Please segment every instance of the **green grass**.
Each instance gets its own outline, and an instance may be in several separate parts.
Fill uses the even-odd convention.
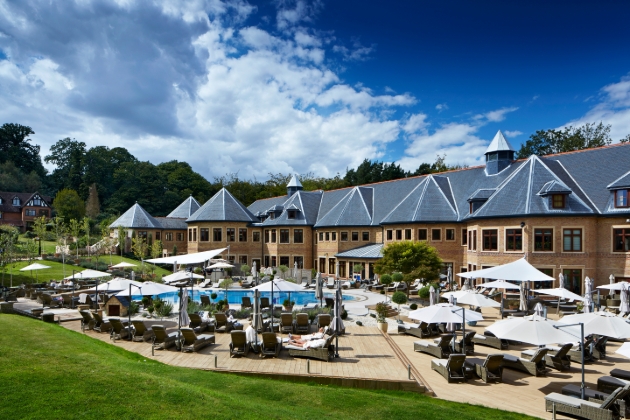
[[[121,419],[136,418],[174,419],[215,418],[290,418],[311,419],[336,418],[359,419],[368,418],[417,419],[421,418],[444,419],[523,419],[531,417],[473,405],[449,402],[414,393],[365,390],[308,384],[297,384],[275,380],[246,377],[168,366],[59,326],[15,315],[0,314],[0,382],[3,388],[0,403],[0,419],[38,419],[77,418]]]
[[[31,271],[23,272],[18,270],[29,265],[29,261],[21,261],[16,263],[15,267],[9,266],[4,274],[4,285],[10,285],[10,274],[13,273],[13,285],[18,285],[23,282],[28,283],[35,282],[38,278],[40,282],[52,280],[60,280],[64,278],[63,264],[54,261],[45,260],[36,262],[52,267],[49,269],[40,270],[36,273],[34,270],[31,277]],[[141,267],[141,262],[127,258],[121,258],[121,256],[112,255],[112,261],[114,265],[123,261],[139,265],[134,270],[139,273]],[[73,269],[77,271],[83,271],[85,268],[73,265],[71,261],[65,263],[65,275],[70,277]],[[171,274],[171,271],[155,266],[155,275],[166,275]],[[99,261],[110,264],[110,255],[99,257]],[[151,264],[145,263],[146,272],[150,273]],[[0,280],[2,277],[2,273],[0,273]]]

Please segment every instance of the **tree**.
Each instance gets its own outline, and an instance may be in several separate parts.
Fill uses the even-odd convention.
[[[392,281],[392,276],[388,274],[383,274],[380,278],[380,283],[384,286],[384,290],[386,299],[387,302],[387,288],[392,284],[393,280]]]
[[[52,229],[57,243],[61,250],[62,260],[62,269],[63,275],[65,278],[65,259],[66,251],[67,237],[68,227],[64,222],[64,218],[57,216],[51,220]]]
[[[42,181],[39,175],[34,171],[26,172],[17,167],[12,161],[7,161],[0,164],[0,191],[25,192],[31,192],[40,191],[42,187]]]
[[[65,188],[77,191],[81,189],[83,174],[84,176],[84,158],[86,151],[86,144],[69,138],[65,138],[56,142],[50,149],[51,153],[44,158],[45,162],[55,164],[56,168],[50,176],[53,189],[61,189]]]
[[[121,254],[121,260],[122,262],[123,253],[126,247],[126,237],[127,233],[126,229],[122,226],[119,225],[117,228],[118,237],[120,250]]]
[[[33,228],[32,226],[33,232],[41,239],[39,240],[44,240],[48,237],[47,230],[47,220],[45,216],[40,216],[42,217],[37,217],[34,219]]]
[[[108,226],[108,223],[105,223],[101,225],[101,235],[102,237],[101,242],[103,247],[109,251],[110,257],[110,265],[113,265],[112,255],[113,239],[112,239],[110,234],[110,230]]]
[[[363,271],[364,268],[362,264],[356,263],[358,264],[354,264],[352,268],[353,268],[353,273],[356,274],[358,273],[360,276]]]
[[[88,252],[88,256],[90,256],[90,249],[91,245],[90,240],[90,233],[91,227],[90,222],[91,222],[89,217],[84,217],[82,220],[82,229],[86,235],[86,247]]]
[[[79,220],[85,215],[85,205],[75,190],[64,189],[59,191],[55,197],[52,204],[57,214],[63,218],[68,220],[75,219]]]
[[[156,240],[151,246],[150,250],[150,254],[152,258],[158,258],[162,256],[163,245],[161,241],[160,240]],[[152,273],[153,273],[155,269],[155,265],[151,265]]]
[[[375,272],[379,274],[398,272],[403,274],[403,280],[407,285],[407,293],[409,293],[410,286],[415,278],[423,278],[429,282],[438,278],[442,267],[442,261],[436,249],[425,242],[402,241],[392,243],[383,249],[383,258],[376,262],[375,267]]]
[[[89,193],[86,205],[86,215],[92,218],[96,218],[100,213],[100,204],[97,189],[96,183],[93,183],[89,189]]]
[[[398,310],[400,313],[400,306],[401,304],[405,304],[408,300],[407,296],[404,292],[400,291],[396,291],[392,296],[392,302],[396,303],[398,306]]]
[[[0,267],[2,267],[2,286],[4,286],[4,278],[7,267],[13,263],[16,256],[15,249],[19,236],[19,232],[17,228],[9,225],[0,225]],[[11,286],[12,284],[12,276],[11,278]]]
[[[538,156],[586,149],[605,146],[611,144],[612,140],[610,136],[611,125],[605,125],[601,122],[598,124],[590,123],[577,127],[569,126],[559,130],[554,129],[546,130],[538,130],[522,145],[517,154],[517,158],[527,158],[534,154]]]
[[[629,134],[627,135],[625,136],[627,137],[622,138],[620,141],[621,144],[629,143],[630,141],[630,134]]]
[[[5,123],[0,128],[0,163],[11,162],[24,173],[27,174],[34,170],[41,179],[46,175],[46,171],[42,164],[39,146],[30,144],[29,136],[36,133],[30,127],[12,123]]]
[[[79,257],[79,239],[82,227],[82,225],[75,219],[71,219],[68,226],[69,227],[69,231],[74,238],[76,246],[76,254],[77,260]]]
[[[132,237],[132,251],[137,259],[142,261],[142,271],[144,275],[144,259],[148,252],[149,248],[147,243],[144,238],[138,237],[140,238]]]
[[[277,267],[279,268],[278,269],[282,274],[282,278],[285,278],[285,275],[288,270],[288,267],[285,265],[281,265]]]

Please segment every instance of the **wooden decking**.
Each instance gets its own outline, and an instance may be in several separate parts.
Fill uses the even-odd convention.
[[[236,373],[246,375],[257,375],[297,381],[310,381],[319,383],[375,389],[387,389],[425,392],[423,384],[414,379],[409,381],[407,367],[397,356],[396,352],[377,328],[349,326],[346,335],[339,338],[339,357],[329,362],[290,357],[287,350],[281,351],[279,358],[261,358],[251,352],[247,357],[229,357],[230,334],[215,333],[216,344],[203,349],[198,353],[182,353],[170,349],[166,351],[156,350],[153,357],[150,343],[122,341],[111,342],[108,334],[100,334],[93,331],[86,331],[87,335],[140,354],[144,356],[173,366]],[[62,322],[64,327],[80,332],[80,321]]]

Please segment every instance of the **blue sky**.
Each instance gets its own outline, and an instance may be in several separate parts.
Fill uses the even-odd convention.
[[[448,163],[478,164],[488,143],[500,128],[517,149],[535,130],[602,121],[613,126],[612,136],[616,141],[630,132],[629,1],[477,1],[283,1],[201,0],[197,1],[93,0],[55,4],[43,0],[15,1],[0,0],[0,122],[15,122],[31,126],[44,153],[59,138],[73,137],[89,145],[125,146],[139,158],[157,163],[173,159],[186,161],[208,178],[236,172],[242,177],[264,179],[269,172],[295,172],[331,176],[359,164],[364,158],[398,162],[409,171],[444,154]]]

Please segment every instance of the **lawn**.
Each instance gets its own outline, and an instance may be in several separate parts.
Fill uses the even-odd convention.
[[[305,419],[340,418],[354,419],[373,418],[415,419],[422,418],[445,419],[525,419],[530,417],[483,407],[450,402],[412,393],[387,391],[375,391],[308,384],[298,384],[275,380],[246,377],[168,366],[59,326],[15,315],[0,314],[0,381],[3,385],[0,406],[0,419],[80,418],[118,419],[125,418],[186,418],[296,418]]]
[[[52,267],[49,269],[40,270],[36,273],[34,270],[31,277],[31,271],[23,272],[18,270],[30,264],[28,261],[20,261],[15,264],[15,267],[9,266],[4,274],[4,278],[3,285],[10,285],[10,274],[13,273],[13,285],[18,285],[23,282],[30,283],[39,279],[39,282],[52,280],[60,280],[64,278],[64,268],[62,263],[46,260],[41,261],[33,261]],[[136,272],[140,271],[141,262],[127,258],[123,258],[119,255],[112,255],[111,260],[114,265],[123,261],[138,265]],[[85,268],[73,265],[71,261],[65,263],[65,276],[71,276],[74,268],[77,272],[85,270]],[[171,271],[145,263],[146,271],[150,273],[151,267],[155,267],[155,274],[164,276],[172,273]],[[99,262],[110,263],[110,255],[100,257]],[[0,272],[0,279],[2,275]]]

